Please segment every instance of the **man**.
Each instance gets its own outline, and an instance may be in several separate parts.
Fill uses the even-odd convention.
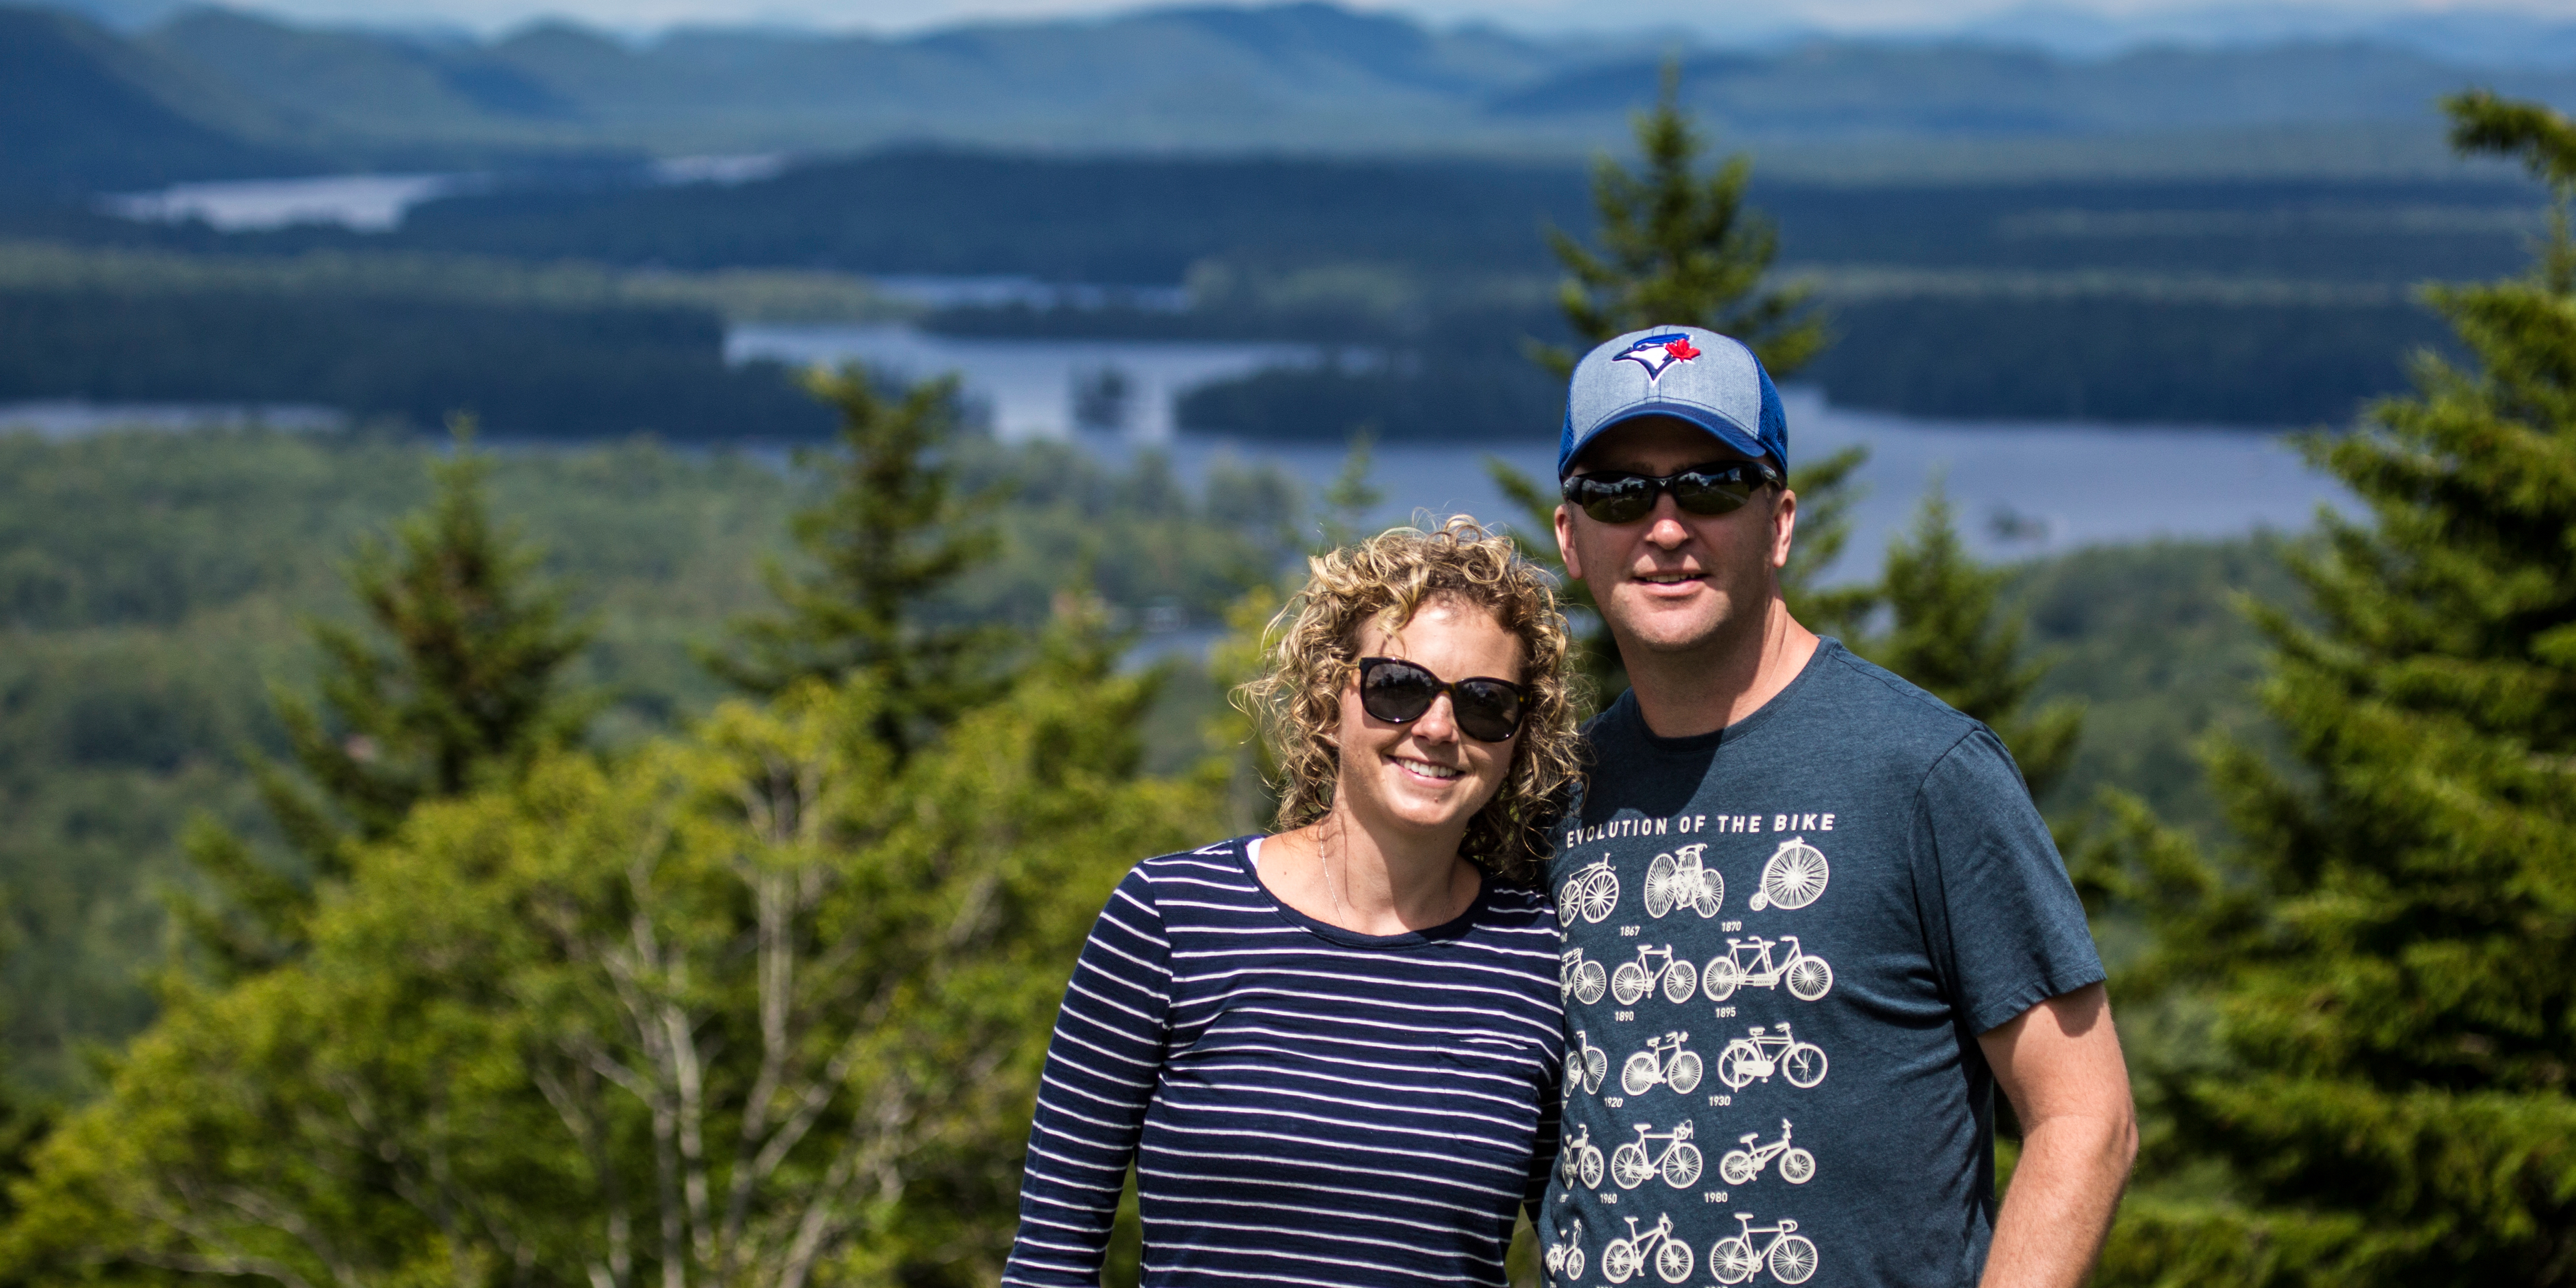
[[[1572,373],[1555,526],[1569,575],[1586,582],[1616,641],[1633,688],[1586,729],[1595,757],[1582,806],[1564,826],[1548,880],[1560,899],[1568,1034],[1564,1144],[1539,1225],[1554,1283],[1686,1282],[2073,1288],[2097,1256],[2136,1146],[2133,1110],[2096,951],[2062,864],[2007,751],[1986,727],[1794,621],[1778,586],[1795,528],[1784,415],[1769,376],[1741,344],[1706,330],[1676,325],[1622,336],[1591,351]],[[2001,1088],[2023,1128],[2024,1144],[1999,1217],[1993,1195],[1993,1090]]]

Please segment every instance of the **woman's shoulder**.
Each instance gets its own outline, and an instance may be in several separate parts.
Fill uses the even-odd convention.
[[[1258,893],[1249,875],[1245,849],[1253,837],[1241,836],[1213,842],[1194,849],[1155,855],[1136,862],[1119,885],[1119,893],[1168,915],[1169,909],[1205,905],[1211,898],[1222,901]]]

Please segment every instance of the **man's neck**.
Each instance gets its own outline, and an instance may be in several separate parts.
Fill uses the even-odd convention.
[[[1650,732],[1663,737],[1687,737],[1721,730],[1753,714],[1787,687],[1807,664],[1818,646],[1818,637],[1791,617],[1784,602],[1774,596],[1759,615],[1693,649],[1653,653],[1620,640],[1621,655],[1641,714]]]

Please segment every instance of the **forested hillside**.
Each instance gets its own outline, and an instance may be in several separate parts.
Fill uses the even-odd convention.
[[[912,149],[801,164],[769,180],[674,187],[556,179],[430,201],[388,234],[308,227],[232,234],[55,212],[15,220],[31,242],[0,256],[0,288],[22,293],[0,315],[44,319],[54,347],[0,365],[0,396],[310,401],[432,425],[449,407],[474,406],[512,433],[658,431],[684,438],[792,438],[816,432],[760,373],[721,369],[722,322],[897,317],[864,283],[870,275],[1014,275],[1055,282],[1185,286],[1188,306],[953,307],[922,319],[932,330],[973,337],[1298,340],[1333,346],[1333,366],[1275,371],[1198,391],[1182,408],[1184,425],[1258,437],[1338,440],[1362,425],[1395,437],[1470,439],[1555,418],[1554,390],[1521,356],[1524,340],[1558,338],[1545,229],[1592,227],[1584,174],[1571,166],[1453,160],[1074,158]],[[2411,295],[2417,283],[2503,272],[2542,223],[2537,191],[2522,182],[2343,180],[1828,186],[1757,178],[1750,197],[1781,232],[1780,280],[1810,284],[1841,338],[1806,375],[1840,404],[1928,415],[2288,425],[2344,422],[2365,399],[2402,388],[2406,355],[2441,334]],[[450,315],[470,300],[484,323],[444,328],[434,345],[407,340],[406,318]],[[239,301],[244,325],[226,330],[190,322],[213,290]],[[204,356],[168,341],[180,333],[206,336]]]
[[[58,442],[0,435],[0,804],[17,822],[0,840],[14,950],[0,964],[0,1008],[16,1078],[59,1091],[81,1084],[77,1043],[119,1040],[152,1012],[141,981],[165,942],[161,892],[192,887],[176,845],[185,822],[201,812],[262,837],[268,827],[247,782],[245,758],[283,754],[264,685],[303,686],[315,665],[299,621],[353,615],[337,574],[359,541],[426,496],[428,448],[385,438],[237,433],[137,434]],[[597,737],[614,747],[702,710],[723,691],[690,650],[720,644],[726,622],[767,602],[757,570],[784,548],[786,515],[805,495],[773,465],[733,456],[688,456],[642,445],[505,456],[494,478],[498,512],[534,540],[598,636],[573,673],[614,700]],[[2142,791],[2181,820],[2212,817],[2187,747],[2204,728],[2237,720],[2254,659],[2248,631],[2226,600],[2233,589],[2278,599],[2285,591],[2269,546],[2181,544],[2073,555],[2021,573],[2038,645],[2067,652],[2047,692],[2092,701],[2091,731],[2059,796],[2073,804],[2107,781]],[[1005,557],[951,596],[952,618],[1036,624],[1067,579],[1088,576],[1129,625],[1211,627],[1234,596],[1313,538],[1311,501],[1276,473],[1222,470],[1192,491],[1152,464],[1120,477],[1058,449],[977,449],[965,459],[971,489],[1004,488]],[[1147,727],[1149,763],[1168,771],[1195,760],[1216,695],[1189,662]]]
[[[11,952],[0,963],[0,1006],[16,1077],[62,1091],[81,1082],[76,1043],[122,1039],[151,1011],[143,980],[163,950],[162,894],[190,886],[176,843],[186,820],[202,811],[260,837],[267,826],[250,790],[244,758],[283,754],[265,684],[306,685],[315,662],[300,622],[355,615],[338,575],[359,544],[427,496],[430,447],[392,438],[210,432],[192,435],[124,434],[62,442],[0,433],[0,805],[15,822],[0,837],[0,885],[10,890]],[[612,699],[597,737],[613,747],[702,711],[724,690],[690,650],[719,643],[730,620],[767,604],[759,569],[784,550],[787,512],[809,499],[771,462],[634,445],[506,456],[494,479],[498,512],[545,551],[544,573],[571,588],[575,613],[598,628],[573,677]],[[1127,620],[1211,624],[1247,580],[1268,576],[1296,541],[1296,488],[1271,472],[1221,471],[1194,496],[1154,467],[1118,476],[1063,450],[979,448],[965,463],[969,489],[1009,495],[1003,559],[954,595],[945,611],[962,620],[1040,623],[1056,591],[1084,569]],[[1197,755],[1198,715],[1183,712],[1159,727],[1158,766]]]

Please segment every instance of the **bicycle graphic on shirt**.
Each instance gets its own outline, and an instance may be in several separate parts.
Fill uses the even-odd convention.
[[[1670,1086],[1676,1093],[1687,1095],[1699,1085],[1704,1071],[1702,1057],[1683,1048],[1688,1036],[1686,1032],[1672,1031],[1659,1038],[1648,1038],[1645,1050],[1634,1052],[1622,1064],[1620,1085],[1628,1096],[1640,1096],[1658,1084]]]
[[[1678,907],[1691,908],[1703,919],[1717,915],[1725,895],[1722,875],[1715,869],[1704,865],[1702,857],[1708,845],[1701,843],[1681,846],[1671,853],[1658,854],[1650,865],[1643,889],[1643,901],[1649,916],[1660,919]]]
[[[1579,1218],[1572,1218],[1558,1241],[1549,1245],[1544,1253],[1543,1262],[1550,1277],[1566,1280],[1579,1280],[1582,1276],[1585,1259],[1581,1246],[1582,1224]]]
[[[1620,892],[1618,877],[1612,868],[1610,855],[1605,852],[1601,858],[1575,873],[1561,886],[1558,913],[1561,925],[1569,925],[1579,913],[1587,922],[1597,923],[1607,918],[1616,906]]]
[[[1712,1001],[1725,1002],[1740,987],[1774,988],[1784,983],[1791,995],[1803,1001],[1817,1001],[1826,995],[1832,987],[1834,973],[1825,959],[1804,953],[1796,936],[1785,935],[1776,940],[1753,936],[1742,939],[1727,937],[1730,953],[1710,960],[1700,975],[1703,993]],[[1773,948],[1786,945],[1787,954],[1774,965]]]
[[[1611,974],[1610,987],[1612,993],[1622,1006],[1632,1006],[1660,983],[1661,990],[1668,1000],[1677,1004],[1690,1002],[1698,986],[1698,971],[1691,963],[1676,956],[1672,948],[1639,946],[1637,960],[1619,965]],[[1651,965],[1659,957],[1662,965]]]
[[[1560,1148],[1559,1171],[1561,1180],[1568,1186],[1597,1191],[1604,1172],[1604,1155],[1590,1140],[1588,1123],[1576,1127],[1576,1134],[1566,1139]]]
[[[1637,1231],[1637,1217],[1625,1218],[1630,1233],[1628,1238],[1613,1240],[1602,1249],[1601,1271],[1612,1284],[1623,1283],[1647,1264],[1650,1256],[1657,1275],[1668,1283],[1681,1283],[1690,1276],[1696,1258],[1687,1244],[1672,1237],[1673,1222],[1668,1214],[1659,1214],[1655,1225],[1642,1233]]]
[[[1607,984],[1607,971],[1599,962],[1585,959],[1583,948],[1566,949],[1560,956],[1561,995],[1564,999],[1578,1000],[1586,1005],[1599,1002]]]
[[[1689,1143],[1694,1133],[1693,1123],[1686,1119],[1669,1132],[1653,1133],[1650,1124],[1636,1123],[1637,1139],[1619,1146],[1609,1155],[1610,1178],[1623,1190],[1633,1190],[1651,1176],[1659,1176],[1673,1189],[1686,1189],[1699,1179],[1704,1169],[1704,1155],[1695,1145]],[[1667,1141],[1662,1152],[1649,1151],[1649,1141]]]
[[[1753,1227],[1753,1215],[1739,1211],[1734,1214],[1742,1226],[1739,1234],[1718,1240],[1711,1248],[1711,1272],[1721,1284],[1734,1285],[1750,1279],[1767,1264],[1773,1277],[1782,1284],[1801,1284],[1815,1273],[1819,1261],[1816,1244],[1795,1232],[1798,1228],[1796,1220],[1784,1220],[1768,1227]],[[1757,1251],[1752,1240],[1759,1234],[1773,1235],[1772,1240]]]
[[[1773,906],[1786,910],[1802,908],[1814,902],[1823,892],[1829,880],[1830,870],[1825,856],[1801,837],[1793,837],[1781,843],[1765,864],[1758,889],[1748,902],[1750,909],[1757,912]]]
[[[1775,1157],[1779,1160],[1778,1176],[1790,1184],[1803,1184],[1815,1175],[1815,1160],[1811,1152],[1791,1145],[1793,1130],[1789,1120],[1783,1119],[1780,1138],[1768,1144],[1757,1144],[1760,1132],[1747,1133],[1740,1138],[1743,1148],[1728,1151],[1720,1158],[1719,1175],[1731,1186],[1749,1185]]]
[[[1828,1062],[1825,1053],[1813,1044],[1794,1039],[1789,1022],[1781,1022],[1773,1035],[1763,1026],[1753,1026],[1747,1036],[1732,1039],[1718,1058],[1717,1076],[1732,1090],[1740,1090],[1755,1080],[1768,1081],[1776,1071],[1793,1086],[1806,1090],[1819,1084],[1826,1076]]]
[[[1578,1093],[1593,1094],[1598,1092],[1607,1072],[1608,1057],[1603,1050],[1590,1044],[1586,1032],[1578,1029],[1576,1033],[1577,1044],[1568,1054],[1565,1076],[1565,1101],[1570,1106]]]

